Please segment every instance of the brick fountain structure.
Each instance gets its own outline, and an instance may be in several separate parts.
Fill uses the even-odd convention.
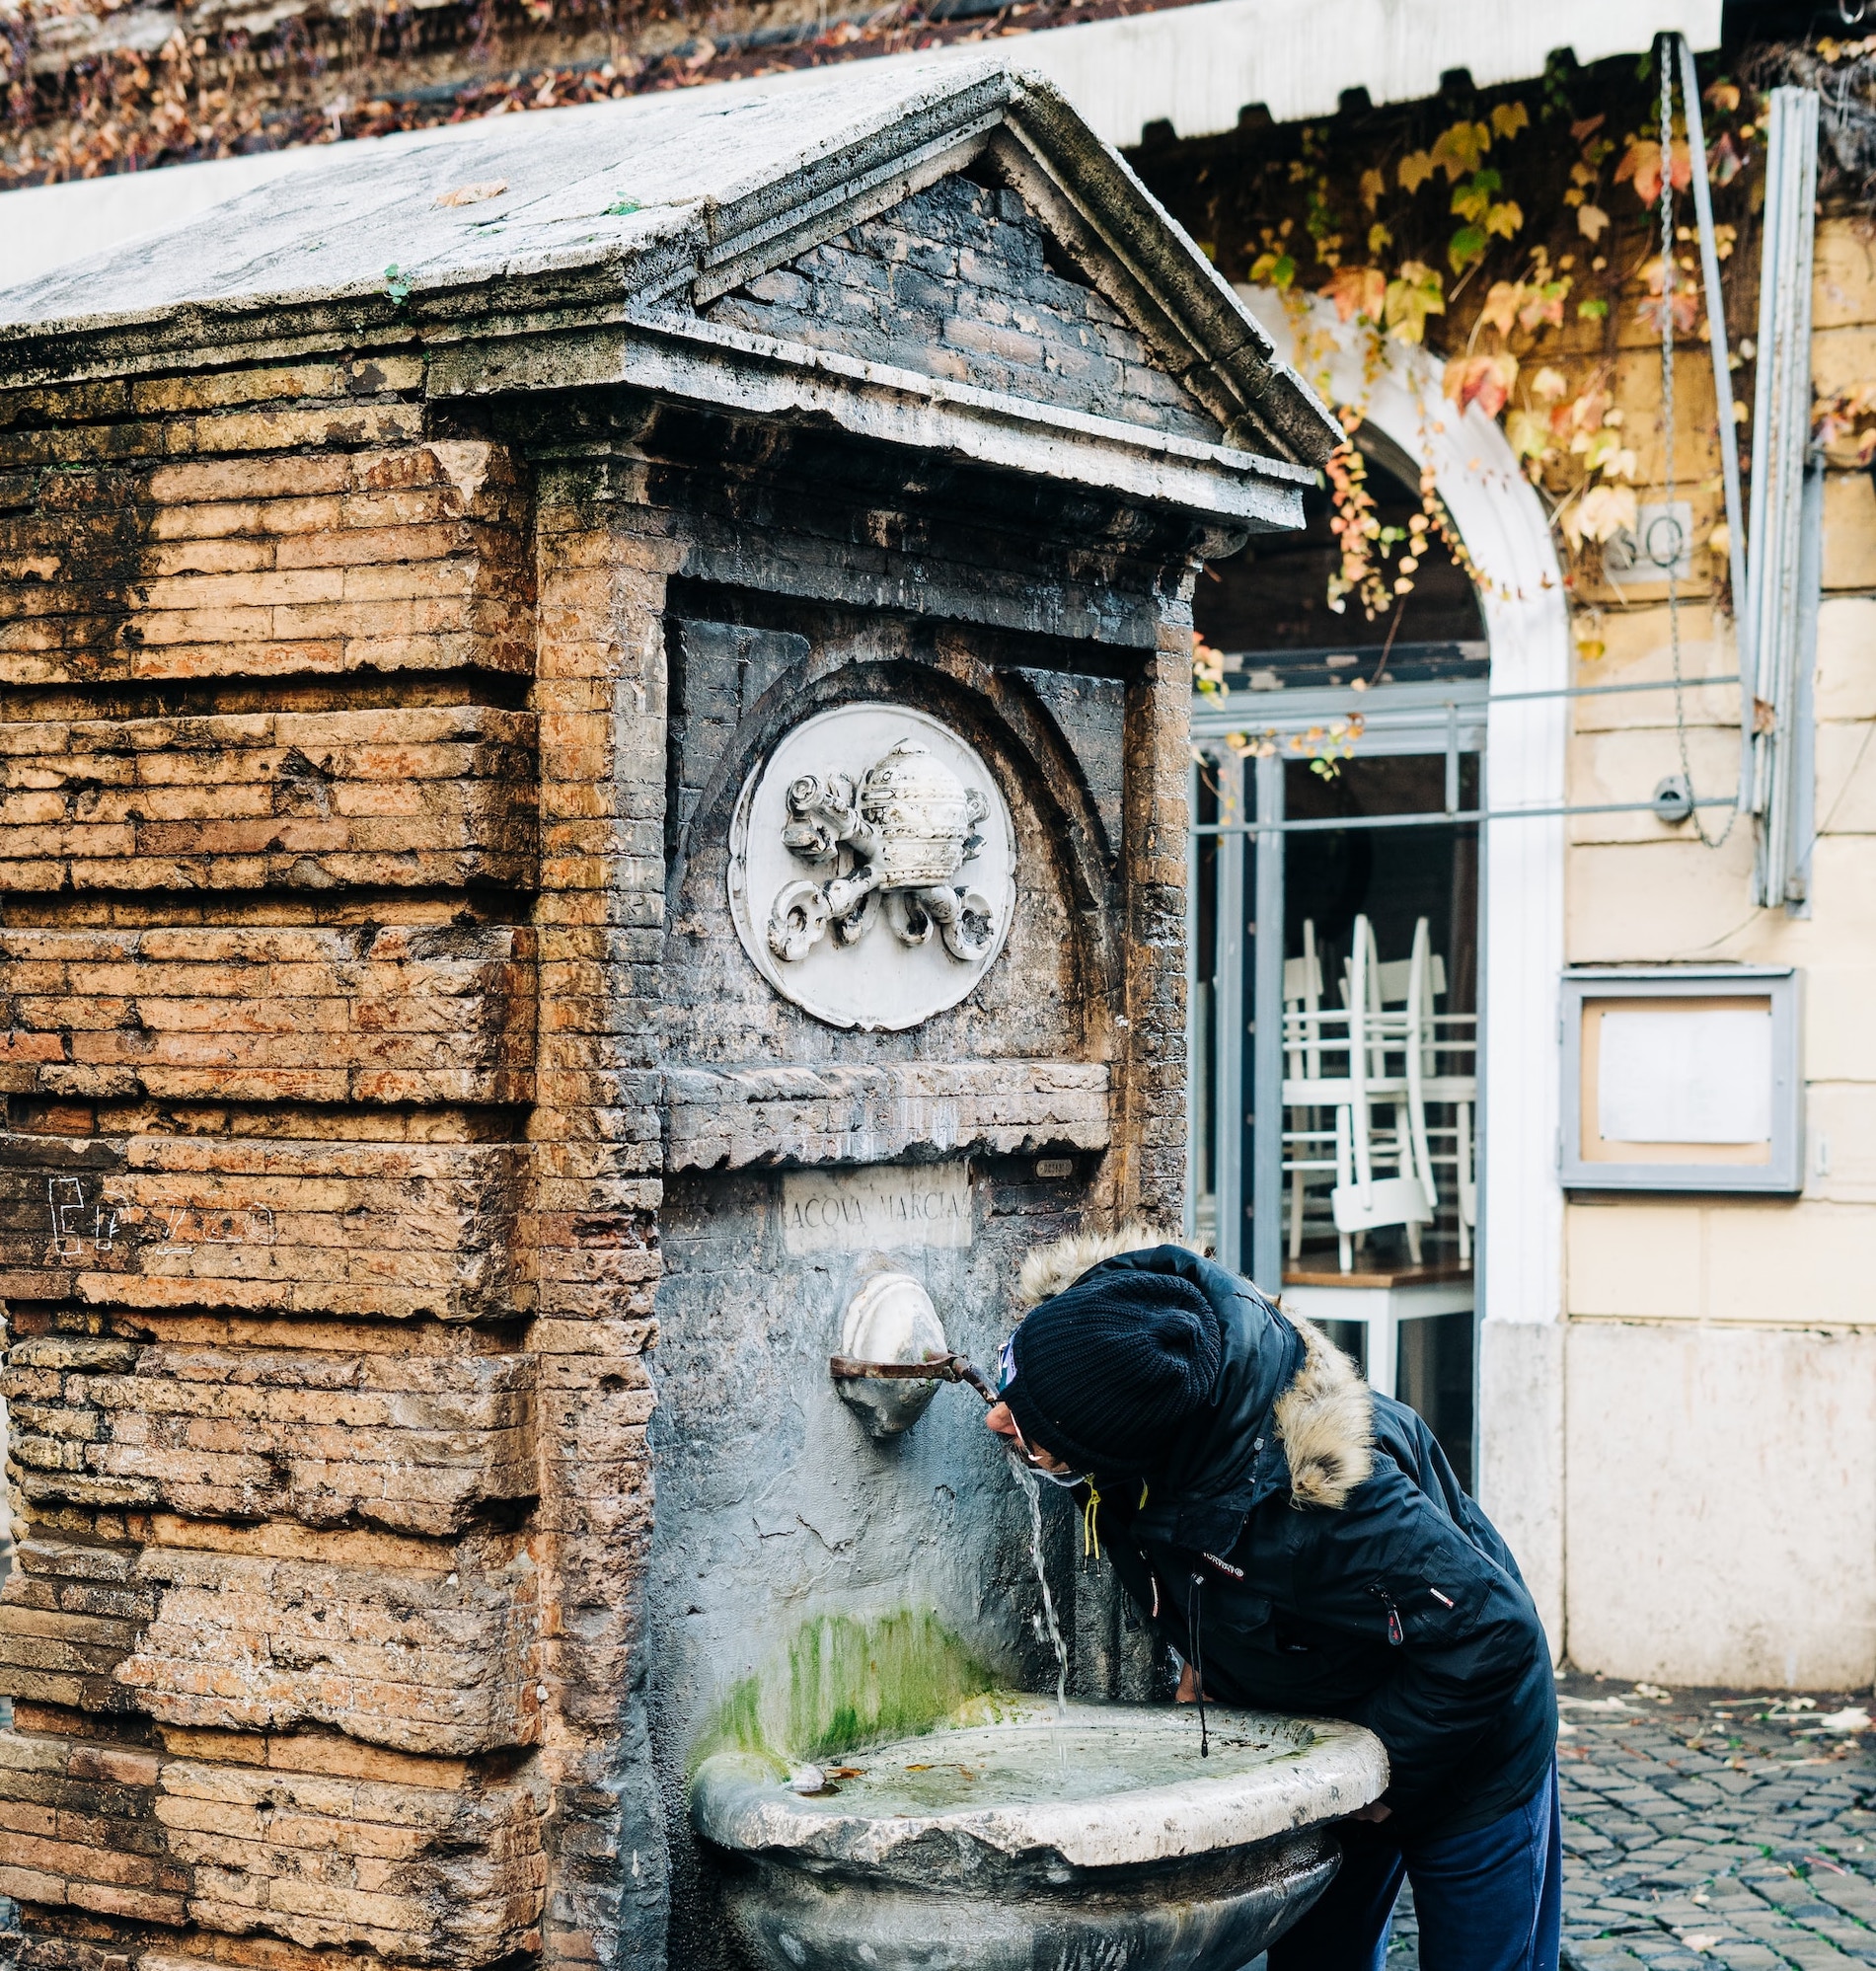
[[[1339,432],[1131,175],[1045,87],[976,59],[879,77],[861,69],[540,117],[320,170],[0,300],[0,1050],[8,1107],[0,1164],[16,1560],[0,1605],[0,1891],[18,1903],[17,1962],[40,1971],[708,1964],[722,1945],[682,1794],[700,1752],[754,1733],[916,1718],[988,1678],[1036,1678],[1019,1510],[957,1397],[894,1446],[866,1440],[825,1377],[843,1305],[883,1266],[918,1282],[957,1347],[994,1348],[1014,1257],[1044,1232],[1176,1211],[1181,1181],[1189,590],[1201,559],[1300,515],[1301,489]],[[808,720],[836,812],[902,725],[978,808],[923,906],[863,833],[826,845],[766,768]],[[1145,1675],[1115,1609],[1090,1591],[1075,1610],[1077,1688],[1111,1696]],[[785,888],[816,938],[787,956]],[[859,869],[879,893],[851,907],[829,885]]]

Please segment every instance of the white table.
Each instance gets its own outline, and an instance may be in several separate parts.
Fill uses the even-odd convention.
[[[1308,1270],[1286,1270],[1281,1307],[1313,1322],[1348,1321],[1363,1323],[1367,1329],[1367,1378],[1373,1390],[1391,1397],[1396,1394],[1399,1324],[1404,1321],[1473,1311],[1475,1282],[1468,1268],[1414,1267],[1384,1273],[1347,1273]]]

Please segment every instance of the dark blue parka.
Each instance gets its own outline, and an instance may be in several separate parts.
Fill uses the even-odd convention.
[[[1463,1489],[1426,1424],[1401,1402],[1372,1394],[1344,1358],[1277,1313],[1251,1284],[1178,1247],[1163,1246],[1108,1258],[1095,1271],[1125,1268],[1179,1275],[1203,1292],[1223,1326],[1224,1357],[1208,1407],[1150,1480],[1098,1478],[1097,1531],[1128,1592],[1157,1633],[1188,1660],[1201,1656],[1207,1696],[1224,1704],[1346,1718],[1376,1731],[1388,1750],[1392,1778],[1386,1797],[1404,1839],[1479,1828],[1530,1800],[1547,1772],[1557,1739],[1554,1683],[1543,1630],[1507,1546]]]

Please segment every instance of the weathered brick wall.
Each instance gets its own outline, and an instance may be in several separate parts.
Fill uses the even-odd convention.
[[[542,1010],[533,1121],[541,1317],[534,1333],[541,1374],[539,1554],[543,1574],[542,1663],[550,1698],[541,1760],[558,1792],[557,1858],[543,1940],[546,1957],[570,1964],[659,1962],[663,1928],[663,1837],[652,1807],[640,1706],[639,1597],[653,1510],[645,1428],[653,1406],[644,1353],[654,1343],[660,1156],[655,1034],[662,932],[666,768],[662,606],[665,575],[678,555],[665,516],[636,506],[637,475],[593,461],[541,473],[537,539],[543,871],[537,913]]]
[[[399,357],[18,393],[0,402],[0,985],[9,1128],[0,1151],[0,1217],[18,1557],[0,1608],[0,1681],[16,1705],[0,1753],[0,1888],[27,1907],[27,1961],[100,1967],[155,1951],[292,1964],[306,1951],[433,1963],[486,1963],[538,1941],[551,1795],[542,1762],[546,1570],[528,1518],[554,1388],[529,1340],[538,1295],[527,1117],[535,1091],[537,798],[532,531],[526,492],[498,447],[425,436],[418,364]]]

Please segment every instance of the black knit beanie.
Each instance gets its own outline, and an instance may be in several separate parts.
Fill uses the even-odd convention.
[[[1099,1267],[1030,1311],[1012,1337],[1015,1374],[1002,1393],[1026,1443],[1081,1469],[1113,1474],[1149,1474],[1163,1464],[1180,1430],[1208,1401],[1223,1359],[1220,1321],[1198,1288],[1174,1275]]]

